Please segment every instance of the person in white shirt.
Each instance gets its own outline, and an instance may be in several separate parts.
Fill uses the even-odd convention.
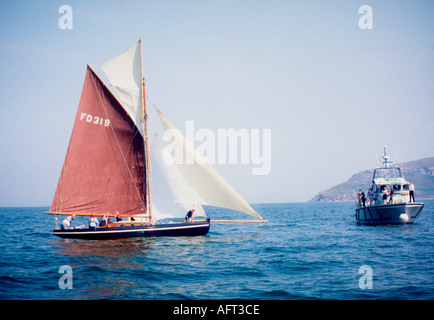
[[[374,194],[373,187],[371,187],[368,192],[369,204],[371,206],[375,205],[374,204]]]
[[[95,216],[91,215],[89,219],[89,227],[92,228],[96,228],[98,225],[98,220]]]
[[[411,181],[409,187],[410,202],[415,202],[414,195],[414,190],[415,188],[413,183]]]
[[[380,191],[383,193],[383,205],[386,205],[387,204],[388,192],[387,187],[385,186],[381,186],[384,188]]]
[[[74,218],[75,215],[71,215],[73,216],[69,216],[62,221],[61,226],[62,229],[73,229],[73,227],[71,227],[71,223]]]

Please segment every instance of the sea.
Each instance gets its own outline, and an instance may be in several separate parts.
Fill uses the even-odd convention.
[[[45,214],[48,209],[43,207],[0,208],[0,300],[167,300],[173,301],[226,300],[255,301],[280,300],[434,300],[434,200],[427,200],[419,218],[414,224],[374,226],[360,226],[356,224],[353,202],[329,203],[297,203],[257,204],[252,206],[269,222],[262,224],[212,224],[207,236],[135,238],[119,240],[74,240],[57,238],[52,232],[55,226],[54,216]],[[230,213],[216,208],[207,208],[208,215],[213,219],[225,218]]]

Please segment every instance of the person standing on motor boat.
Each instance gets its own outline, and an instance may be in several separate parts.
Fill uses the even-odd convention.
[[[373,187],[371,187],[368,192],[369,206],[375,205],[374,204],[374,194]]]
[[[388,194],[387,187],[385,186],[384,185],[381,192],[383,193],[383,205],[386,205],[387,204],[387,200]]]
[[[389,201],[388,203],[390,204],[393,204],[393,201],[394,189],[392,185],[390,187],[389,198],[390,196]]]
[[[410,183],[409,188],[409,202],[415,202],[414,195],[415,186],[414,185],[411,181]]]
[[[362,206],[365,207],[366,199],[364,192],[361,190],[360,189],[358,193],[360,200],[361,198],[362,204]]]

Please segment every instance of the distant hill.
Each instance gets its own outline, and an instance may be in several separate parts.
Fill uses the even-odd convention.
[[[412,181],[415,186],[415,197],[416,201],[423,199],[434,199],[434,157],[430,157],[401,164],[396,164],[401,167],[404,176],[407,181]],[[354,174],[350,179],[343,183],[324,191],[319,192],[316,196],[312,198],[309,202],[338,201],[352,201],[356,198],[355,191],[361,189],[366,193],[368,189],[372,184],[373,169]]]

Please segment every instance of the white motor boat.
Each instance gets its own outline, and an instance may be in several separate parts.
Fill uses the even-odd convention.
[[[394,165],[389,156],[387,156],[385,146],[383,159],[381,168],[375,168],[373,175],[372,186],[365,196],[366,200],[359,197],[356,201],[356,211],[355,216],[358,224],[365,225],[399,224],[408,223],[414,223],[419,216],[424,204],[419,202],[411,202],[410,195],[410,183],[404,177],[401,170],[398,166]],[[373,192],[370,196],[369,192]]]

